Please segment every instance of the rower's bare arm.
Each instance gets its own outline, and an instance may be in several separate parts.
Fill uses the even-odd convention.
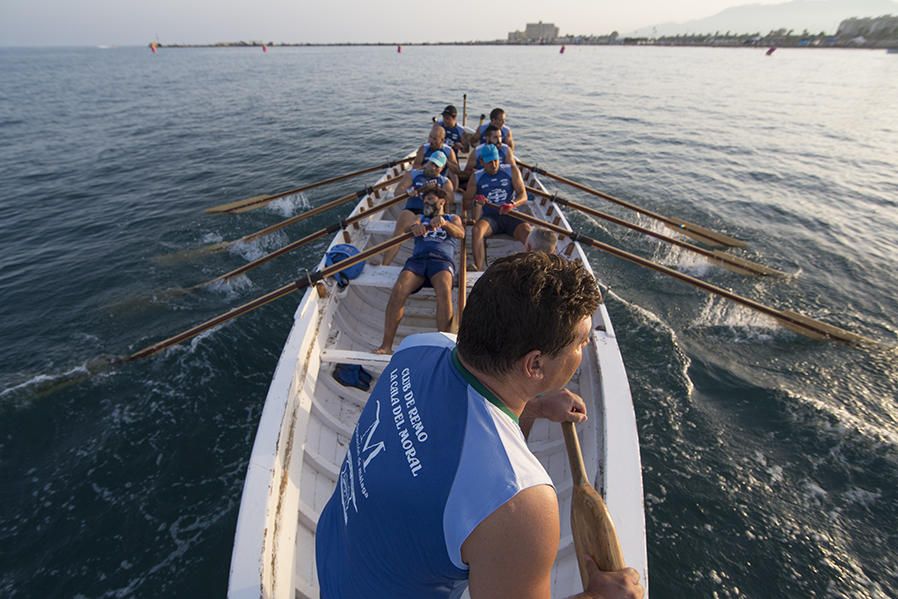
[[[527,202],[528,197],[521,172],[516,163],[512,163],[512,172],[513,186],[515,193],[515,202],[514,200],[515,207],[521,206]]]
[[[465,237],[465,229],[460,218],[456,215],[450,215],[445,218],[443,227],[451,237],[460,239]]]
[[[418,148],[411,168],[418,169],[422,168],[424,159],[424,150],[423,145]]]
[[[479,524],[462,545],[462,559],[469,565],[469,592],[472,599],[549,599],[551,595],[551,569],[557,553],[560,532],[557,498],[554,490],[545,484],[523,490]]]
[[[472,150],[468,155],[466,163],[463,172],[470,174],[474,172],[477,158],[477,154],[476,150]]]
[[[399,181],[394,189],[394,196],[405,192],[407,188],[412,185],[412,181],[411,174],[407,171]]]
[[[514,143],[511,130],[509,127],[507,137],[505,137],[502,141],[507,145],[513,150],[514,148]]]
[[[472,205],[474,196],[475,196],[477,188],[477,184],[476,177],[472,175],[468,180],[467,186],[465,192],[463,196],[463,206],[466,208],[470,208]]]
[[[508,164],[516,166],[517,164],[514,154],[514,152],[510,145],[508,147],[506,157],[505,164]]]
[[[457,156],[454,150],[450,149],[450,153],[448,157],[448,163],[449,171],[455,174],[459,174],[460,172]]]

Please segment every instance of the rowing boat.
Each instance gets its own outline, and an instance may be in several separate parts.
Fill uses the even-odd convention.
[[[407,241],[393,265],[369,266],[343,290],[331,282],[308,288],[296,310],[292,328],[278,362],[264,406],[249,463],[240,506],[230,569],[229,596],[234,598],[265,597],[319,597],[315,561],[315,532],[318,516],[334,490],[347,445],[368,393],[339,384],[332,375],[336,364],[360,364],[377,378],[391,357],[370,353],[380,343],[387,299],[412,245]],[[578,428],[588,475],[604,497],[614,519],[626,563],[639,571],[644,587],[648,588],[646,547],[641,468],[636,423],[628,381],[615,333],[604,303],[592,316],[593,334],[580,368],[568,386],[586,400],[590,418]],[[572,486],[561,427],[539,419],[530,433],[528,444],[552,478],[558,492],[562,536],[552,576],[552,597],[566,597],[582,590],[569,520]],[[371,211],[369,216],[337,233],[329,247],[346,242],[364,250],[391,237],[401,204],[381,211],[371,210],[391,196],[379,190],[362,197],[350,215]],[[394,348],[407,335],[434,330],[435,306],[433,291],[426,289],[409,298]],[[531,200],[524,211],[570,230],[566,217],[550,198]],[[488,260],[522,250],[520,244],[509,238],[493,237],[489,243]],[[589,266],[583,247],[569,238],[559,240],[558,253]],[[524,171],[527,185],[546,191],[535,173]],[[400,175],[405,164],[386,170],[376,182]],[[470,290],[480,273],[469,271],[466,284]]]

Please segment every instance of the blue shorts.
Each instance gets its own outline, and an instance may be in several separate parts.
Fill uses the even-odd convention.
[[[502,215],[496,210],[484,207],[480,220],[485,221],[489,224],[493,234],[505,234],[513,237],[517,226],[524,223],[524,221],[508,215]]]
[[[454,276],[455,271],[455,267],[453,262],[444,258],[434,257],[410,257],[405,264],[402,270],[407,270],[425,279],[421,286],[412,292],[415,293],[424,287],[432,287],[431,281],[431,277],[443,271],[449,271],[450,276]]]

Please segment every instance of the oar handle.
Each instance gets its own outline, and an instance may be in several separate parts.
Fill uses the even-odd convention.
[[[255,310],[264,305],[276,300],[297,290],[301,291],[320,281],[405,241],[413,236],[409,231],[370,248],[356,255],[341,261],[320,271],[310,272],[293,282],[278,288],[244,304],[228,311],[180,333],[136,352],[127,357],[125,361],[132,361],[147,357],[167,348],[192,338],[207,330],[232,319]]]
[[[573,485],[590,484],[586,470],[578,437],[574,423],[570,422],[562,422],[561,424],[564,438],[571,471]]]

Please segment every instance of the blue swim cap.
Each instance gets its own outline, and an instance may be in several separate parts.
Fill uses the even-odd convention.
[[[492,144],[487,144],[482,147],[480,152],[480,156],[481,160],[485,163],[499,160],[499,152],[496,146]]]

